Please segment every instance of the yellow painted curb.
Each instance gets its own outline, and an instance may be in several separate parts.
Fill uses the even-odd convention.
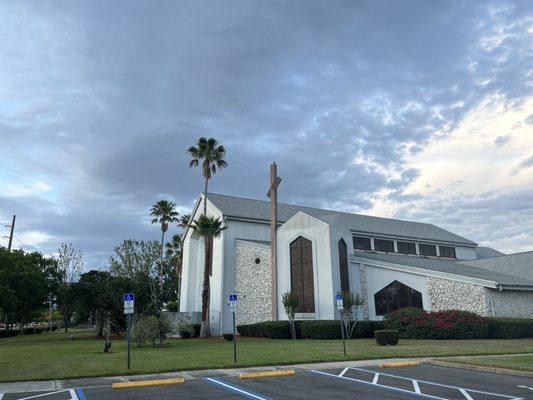
[[[184,378],[170,378],[172,379],[153,380],[137,381],[114,383],[112,385],[112,389],[128,389],[148,387],[159,386],[164,386],[180,384],[184,384]]]
[[[379,364],[379,367],[382,368],[395,367],[414,366],[420,365],[421,363],[417,361],[402,361],[400,362],[391,362],[383,363]]]
[[[254,372],[240,374],[239,377],[241,379],[249,379],[258,378],[273,377],[290,376],[295,375],[295,371],[293,370],[276,370],[272,371]]]

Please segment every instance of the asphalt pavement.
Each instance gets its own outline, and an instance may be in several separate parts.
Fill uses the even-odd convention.
[[[181,384],[169,386],[114,390],[109,384],[81,388],[77,387],[35,392],[0,394],[0,400],[139,400],[156,399],[160,400],[191,399],[252,399],[259,400],[282,399],[303,399],[307,400],[322,399],[366,399],[397,400],[418,398],[423,399],[448,400],[506,400],[533,399],[533,378],[425,364],[407,367],[381,368],[374,366],[362,367],[354,364],[337,368],[319,368],[312,370],[299,370],[292,376],[251,379],[239,379],[239,377],[213,373],[212,376],[192,377]]]

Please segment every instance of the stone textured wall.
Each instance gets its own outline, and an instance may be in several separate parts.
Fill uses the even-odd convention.
[[[236,279],[235,288],[238,295],[238,305],[236,315],[236,325],[249,324],[264,321],[271,320],[272,307],[271,292],[271,255],[269,246],[255,243],[239,241],[236,245]],[[255,261],[258,257],[260,261],[258,265]]]
[[[484,316],[488,316],[492,315],[489,305],[489,300],[487,296],[487,289],[482,286],[440,278],[428,277],[428,293],[430,300],[430,310],[443,310],[458,309],[473,312]]]
[[[492,289],[485,289],[487,292],[487,297],[490,302],[491,299],[494,310],[495,317],[506,317],[529,318],[533,318],[533,293],[524,291],[499,291]]]
[[[359,265],[361,295],[364,301],[365,301],[365,305],[362,307],[363,319],[368,321],[369,317],[369,313],[368,302],[369,302],[367,290],[366,272],[365,268],[366,267],[362,264]]]

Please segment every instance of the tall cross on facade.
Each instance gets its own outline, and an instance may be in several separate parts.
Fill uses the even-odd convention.
[[[272,320],[278,320],[277,303],[277,229],[278,221],[277,198],[277,189],[282,180],[277,175],[277,166],[275,162],[273,162],[270,167],[270,186],[267,195],[270,199],[270,214],[271,236],[271,262],[272,302]]]

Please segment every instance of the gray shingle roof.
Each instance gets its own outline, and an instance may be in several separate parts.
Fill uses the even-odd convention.
[[[498,256],[505,255],[505,254],[490,247],[478,246],[476,249],[476,254],[478,259],[483,259],[490,258]]]
[[[329,224],[336,218],[341,217],[349,229],[356,231],[418,239],[423,239],[469,245],[476,245],[476,243],[465,238],[431,224],[385,218],[306,207],[278,203],[278,215],[280,222],[285,222],[299,211],[306,213]],[[269,202],[265,201],[248,199],[224,195],[209,193],[208,198],[226,217],[269,221],[270,217]]]
[[[385,254],[379,253],[372,253],[361,251],[356,251],[355,256],[366,259],[403,265],[412,267],[470,278],[481,279],[505,286],[524,286],[533,287],[533,280],[529,280],[506,274],[482,268],[475,267],[467,264],[463,261],[456,261],[414,256]],[[487,260],[479,260],[480,262]]]
[[[463,261],[464,264],[483,269],[497,272],[529,280],[533,280],[533,251],[504,255],[479,260]]]

